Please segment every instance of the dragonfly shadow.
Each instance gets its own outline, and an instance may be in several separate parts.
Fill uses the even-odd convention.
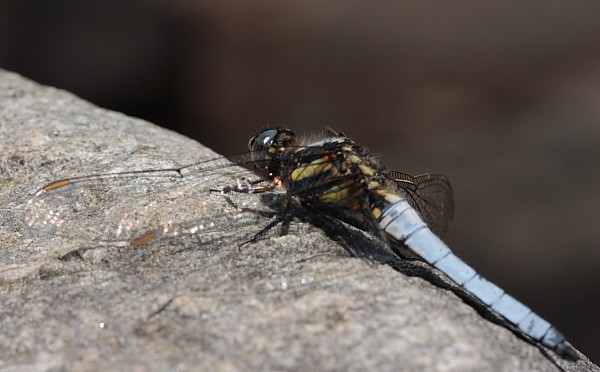
[[[445,274],[417,258],[401,257],[393,251],[373,233],[362,227],[360,222],[354,221],[346,216],[338,216],[331,210],[324,211],[307,203],[302,204],[294,201],[284,194],[274,195],[263,195],[265,204],[269,204],[275,212],[276,220],[268,227],[272,229],[279,223],[283,226],[279,234],[284,235],[289,234],[288,227],[292,216],[303,222],[317,227],[331,239],[338,243],[347,251],[350,256],[362,258],[374,263],[385,264],[404,275],[418,277],[441,289],[449,290],[471,307],[483,318],[494,323],[507,328],[514,334],[521,339],[536,346],[542,354],[557,366],[558,364],[546,349],[501,316],[492,310],[464,288],[450,280]],[[575,360],[574,356],[567,355],[568,359]]]
[[[439,288],[450,291],[472,308],[481,316],[488,321],[506,328],[520,339],[538,348],[543,355],[561,370],[563,370],[559,365],[551,353],[543,346],[524,333],[517,327],[491,309],[464,288],[450,280],[445,274],[422,261],[417,259],[402,259],[389,262],[390,266],[396,270],[406,275],[411,276],[418,277],[425,280]],[[578,357],[574,350],[568,349],[563,356],[569,360],[575,361]]]
[[[352,257],[357,257],[365,259],[372,263],[387,264],[400,259],[388,249],[386,244],[375,237],[366,230],[342,221],[322,209],[314,207],[309,204],[302,204],[285,194],[266,193],[261,195],[263,203],[269,206],[273,211],[274,220],[267,226],[257,233],[249,242],[254,242],[272,234],[272,230],[279,226],[278,236],[285,236],[293,233],[293,220],[314,226],[324,233],[327,237],[337,243]]]

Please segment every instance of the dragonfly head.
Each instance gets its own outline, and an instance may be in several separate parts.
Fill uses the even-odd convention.
[[[293,144],[296,138],[295,132],[286,128],[278,128],[276,129],[264,129],[251,138],[248,144],[248,148],[251,154],[251,159],[254,164],[256,169],[261,172],[265,172],[271,178],[278,175],[281,155],[289,146]]]

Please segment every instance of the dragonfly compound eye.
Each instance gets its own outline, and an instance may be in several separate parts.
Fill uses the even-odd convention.
[[[292,130],[285,128],[279,128],[277,129],[265,129],[250,139],[248,146],[251,156],[251,160],[254,162],[256,169],[266,172],[268,174],[277,174],[277,166],[280,154],[295,141],[295,134]]]
[[[266,149],[271,147],[277,135],[278,130],[274,129],[268,129],[262,131],[256,135],[251,138],[248,144],[248,150],[253,153],[260,153]]]

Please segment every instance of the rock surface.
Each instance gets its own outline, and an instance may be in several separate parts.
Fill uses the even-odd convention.
[[[93,180],[68,193],[57,189],[55,199],[32,198],[37,189],[56,179],[108,172],[170,168],[219,156],[194,141],[140,120],[96,107],[64,91],[35,84],[12,73],[0,72],[0,239],[0,369],[4,370],[84,369],[191,370],[301,369],[306,370],[443,370],[545,371],[556,369],[549,357],[566,370],[600,370],[584,356],[576,363],[565,361],[548,351],[549,358],[505,328],[488,321],[451,292],[412,274],[434,275],[417,262],[400,262],[370,236],[348,227],[324,223],[319,229],[306,218],[294,218],[287,226],[271,229],[258,242],[240,245],[274,220],[278,195],[232,195],[228,197],[208,193],[210,189],[230,185],[237,177],[250,176],[241,168],[220,165],[179,180],[175,177],[131,177]],[[178,237],[165,237],[137,247],[130,242],[153,227],[170,233],[178,226],[182,226]],[[53,210],[69,201],[74,202],[55,219],[35,213]]]

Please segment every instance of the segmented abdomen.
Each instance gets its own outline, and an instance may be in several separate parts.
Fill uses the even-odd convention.
[[[428,263],[444,273],[452,280],[518,328],[524,333],[535,340],[561,353],[564,348],[564,338],[552,325],[536,314],[527,307],[506,293],[496,285],[480,276],[472,267],[465,263],[452,252],[443,241],[432,232],[418,214],[405,199],[403,198],[388,206],[377,220],[380,228],[385,232],[392,244],[401,244],[419,256]]]

